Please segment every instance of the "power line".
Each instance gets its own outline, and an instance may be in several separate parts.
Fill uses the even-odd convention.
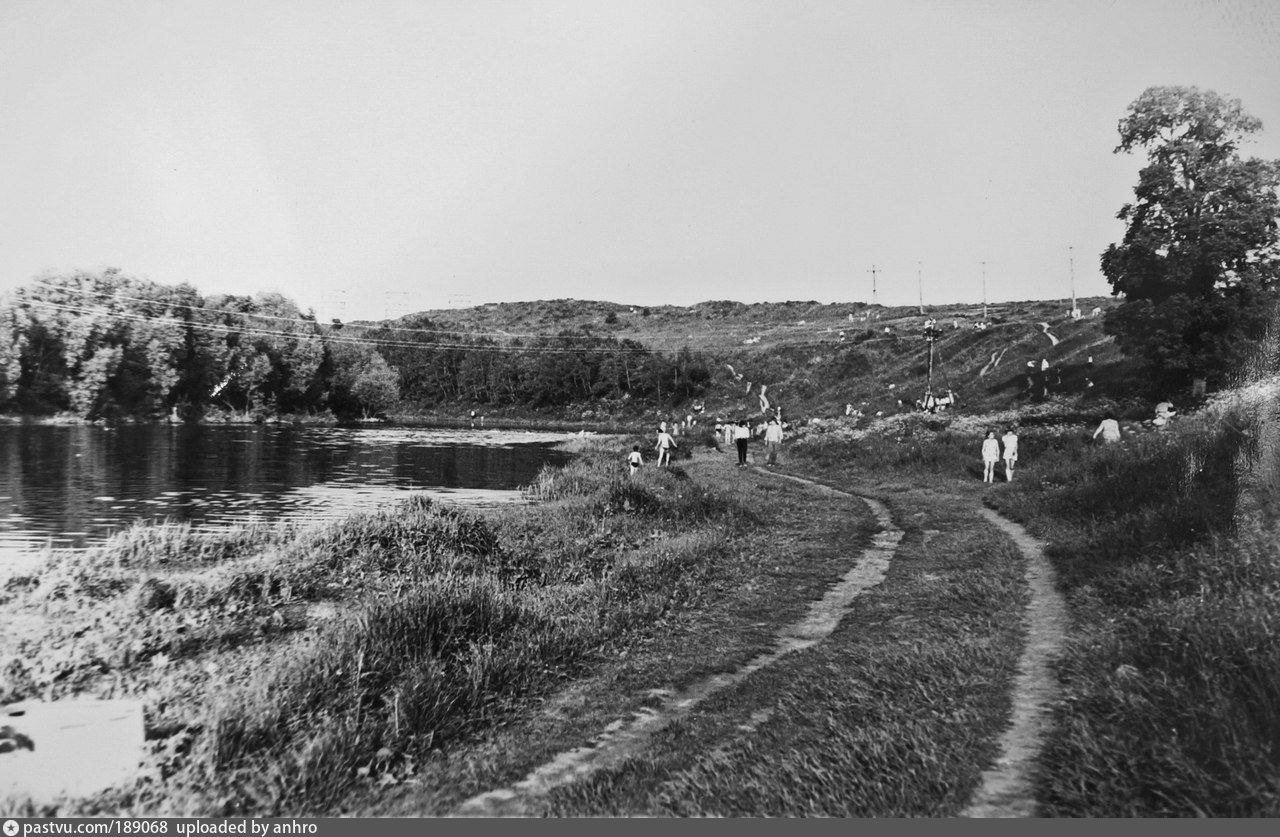
[[[293,339],[322,338],[330,343],[413,349],[455,349],[459,350],[545,354],[598,354],[602,352],[630,354],[653,354],[652,350],[645,348],[628,348],[618,344],[598,346],[520,346],[479,343],[450,343],[436,342],[428,343],[345,336],[334,334],[277,331],[249,326],[206,323],[191,320],[157,317],[66,305],[40,300],[23,300],[27,304],[70,313],[104,315],[117,319],[191,329],[229,335],[234,334]],[[321,325],[311,321],[299,321],[317,329]],[[575,339],[602,339],[585,335]],[[236,312],[217,312],[226,315]]]
[[[153,305],[162,305],[168,308],[181,309],[206,313],[226,313],[222,310],[203,306],[130,296],[116,292],[99,291],[54,284],[36,280],[32,284],[49,289],[66,293]],[[369,326],[365,325],[352,325],[351,328],[382,328],[411,333],[463,336],[478,336],[518,338],[575,339],[556,335],[546,335],[500,331],[467,331],[459,330],[414,328],[390,325]],[[238,315],[281,322],[314,324],[319,320],[303,317],[290,317],[252,312],[234,311]]]
[[[131,302],[151,306],[161,306],[167,309],[183,310],[204,315],[249,317],[303,327],[324,326],[323,322],[317,319],[304,317],[290,317],[181,303],[49,283],[37,279],[32,284],[51,290],[69,294],[120,302]],[[552,340],[574,341],[595,336],[499,331],[431,329],[380,324],[376,325],[360,325],[346,324],[345,329],[366,331],[383,330],[406,334],[418,334],[459,338],[474,338]],[[390,346],[417,347],[423,344],[384,338],[360,338],[356,340],[343,340],[333,337],[333,342],[359,342]],[[55,303],[20,296],[26,288],[18,288],[16,293],[26,302],[51,306]],[[769,327],[775,330],[799,331],[807,327],[802,325],[777,325]],[[443,348],[480,348],[466,343],[448,344],[436,343]],[[589,353],[596,350],[569,346],[565,351]],[[258,328],[258,334],[288,334]],[[93,309],[82,309],[80,313],[91,313]],[[237,327],[241,331],[251,327]],[[641,354],[641,350],[631,350]]]
[[[326,343],[404,349],[478,351],[517,354],[598,354],[653,355],[657,351],[642,346],[638,348],[625,347],[618,343],[593,346],[548,346],[481,343],[419,342],[348,336],[320,330],[325,324],[310,320],[284,320],[308,327],[308,331],[283,331],[244,325],[232,325],[184,319],[111,311],[105,309],[62,304],[44,300],[24,298],[21,304],[77,315],[93,315],[165,327],[184,328],[227,336],[238,335],[296,340],[323,339]],[[184,306],[179,306],[219,316],[238,316],[239,312]],[[596,340],[609,339],[592,335],[564,336],[560,339]],[[874,337],[860,342],[878,342],[892,338]],[[740,348],[736,344],[719,349]]]

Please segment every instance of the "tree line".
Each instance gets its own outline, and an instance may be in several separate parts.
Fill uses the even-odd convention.
[[[197,420],[217,411],[260,419],[283,415],[330,414],[340,420],[460,403],[542,409],[603,401],[673,403],[702,394],[711,377],[707,362],[685,348],[670,357],[647,349],[639,343],[577,332],[502,341],[455,330],[422,316],[372,327],[324,323],[279,293],[202,295],[189,284],[164,285],[109,270],[42,277],[0,299],[0,411],[29,415],[71,414],[86,420],[125,418]]]

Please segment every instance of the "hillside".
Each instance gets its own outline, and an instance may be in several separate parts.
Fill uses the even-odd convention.
[[[1116,304],[1112,298],[1079,299],[1080,319],[1071,319],[1068,300],[1008,302],[988,305],[985,328],[982,305],[930,306],[922,317],[917,307],[886,307],[855,303],[822,304],[815,302],[752,303],[709,301],[690,306],[645,307],[598,301],[559,300],[490,304],[471,308],[424,311],[381,326],[428,320],[438,327],[514,337],[579,332],[631,340],[658,351],[672,353],[684,347],[702,355],[713,375],[703,398],[673,405],[575,404],[565,417],[572,419],[590,410],[592,416],[623,419],[692,413],[700,400],[706,416],[753,416],[780,406],[788,419],[842,417],[851,408],[868,417],[912,408],[924,396],[928,381],[928,345],[924,337],[925,322],[933,318],[940,333],[935,343],[933,389],[935,395],[955,394],[957,411],[983,412],[1056,396],[1123,399],[1130,389],[1120,370],[1118,350],[1102,330],[1101,312]]]

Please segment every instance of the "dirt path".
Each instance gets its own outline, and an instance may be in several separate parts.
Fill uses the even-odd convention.
[[[1031,600],[1026,612],[1027,638],[1014,687],[1012,724],[1000,739],[1000,755],[994,767],[984,772],[981,785],[961,817],[980,818],[1034,817],[1036,806],[1031,778],[1031,770],[1048,726],[1047,708],[1056,693],[1056,683],[1049,662],[1061,652],[1068,623],[1065,602],[1056,589],[1053,570],[1043,552],[1043,545],[1029,535],[1023,527],[984,507],[982,514],[1011,538],[1026,558]]]
[[[659,703],[612,723],[585,745],[561,753],[514,784],[474,796],[459,807],[452,816],[529,816],[534,803],[556,789],[603,770],[616,768],[645,750],[654,734],[691,713],[710,696],[740,682],[792,652],[813,646],[830,635],[859,594],[881,583],[903,535],[883,503],[796,476],[759,469],[778,478],[796,482],[823,493],[857,498],[869,506],[882,530],[853,561],[852,568],[818,600],[812,603],[806,616],[778,630],[775,647],[733,671],[710,676],[680,691],[654,690]],[[1036,809],[1031,771],[1048,726],[1047,708],[1057,691],[1050,665],[1062,648],[1067,627],[1066,605],[1056,590],[1053,571],[1040,544],[1019,525],[984,507],[979,513],[1010,538],[1025,557],[1031,597],[1024,616],[1028,636],[1013,687],[1012,722],[999,741],[1000,754],[994,766],[983,773],[981,783],[961,817],[976,818],[1034,817]]]
[[[562,753],[536,769],[515,785],[482,793],[464,802],[453,816],[526,816],[530,803],[553,790],[604,769],[617,767],[643,750],[656,732],[693,711],[699,704],[712,695],[743,680],[794,651],[810,647],[829,636],[859,594],[883,581],[894,553],[904,534],[894,523],[888,509],[876,500],[859,497],[872,511],[881,529],[873,538],[872,543],[855,557],[851,569],[818,600],[813,602],[804,617],[780,629],[774,649],[755,658],[732,672],[716,674],[677,692],[654,692],[662,701],[655,707],[641,710],[628,719],[615,721],[586,745]],[[825,493],[851,497],[856,496],[805,479],[777,474]]]

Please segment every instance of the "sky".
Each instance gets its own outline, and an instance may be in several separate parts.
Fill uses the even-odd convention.
[[[278,291],[325,319],[382,319],[422,310],[539,299],[603,300],[634,305],[688,305],[707,300],[866,302],[897,306],[1109,295],[1098,255],[1124,234],[1116,213],[1131,197],[1142,157],[1115,153],[1117,122],[1145,88],[1160,85],[1198,86],[1238,99],[1264,126],[1245,154],[1280,159],[1280,4],[1270,0],[934,0],[705,1],[269,0],[0,0],[0,294],[45,274],[109,268],[164,284],[190,283],[206,294]]]

